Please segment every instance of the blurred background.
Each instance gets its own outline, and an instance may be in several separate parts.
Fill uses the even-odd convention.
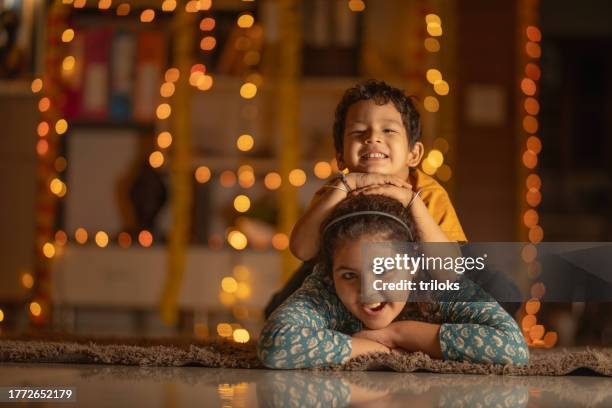
[[[612,3],[605,0],[349,0],[137,0],[0,0],[0,217],[0,335],[57,332],[91,336],[177,336],[245,342],[256,337],[263,321],[262,309],[299,264],[287,250],[291,228],[322,181],[337,171],[331,135],[334,109],[343,91],[362,78],[382,79],[417,97],[422,114],[426,154],[420,168],[437,179],[449,192],[469,241],[612,241],[612,22]],[[535,261],[527,284],[532,296],[516,317],[532,347],[612,343],[611,306],[607,303],[539,303],[545,293]]]

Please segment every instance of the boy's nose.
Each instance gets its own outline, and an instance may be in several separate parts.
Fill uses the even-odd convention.
[[[382,139],[380,133],[372,130],[371,130],[366,133],[365,142],[367,144],[379,143]]]

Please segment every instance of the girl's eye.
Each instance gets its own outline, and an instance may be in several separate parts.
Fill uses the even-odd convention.
[[[346,272],[342,273],[341,277],[346,280],[350,280],[355,278],[356,274],[352,272]]]

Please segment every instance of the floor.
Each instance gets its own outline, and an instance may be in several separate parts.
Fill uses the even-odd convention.
[[[0,368],[0,387],[23,386],[73,387],[76,391],[76,404],[61,404],[63,406],[106,407],[185,407],[189,406],[210,407],[258,407],[315,406],[404,407],[409,405],[417,407],[474,407],[478,406],[521,407],[612,407],[612,379],[601,377],[514,377],[413,373],[373,372],[324,372],[216,369],[196,367],[160,367],[152,368],[127,366],[32,364],[3,364]],[[34,406],[58,406],[55,401]],[[0,404],[4,406],[25,406],[12,403]]]

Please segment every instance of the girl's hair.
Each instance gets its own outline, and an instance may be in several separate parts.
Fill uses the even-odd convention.
[[[319,262],[328,272],[332,270],[333,255],[338,246],[347,240],[357,240],[364,236],[377,235],[388,241],[403,242],[418,241],[417,232],[412,218],[408,209],[403,206],[399,201],[382,195],[357,195],[348,198],[338,204],[321,226],[321,240],[319,256]],[[337,222],[327,228],[330,223],[338,218],[359,211],[376,211],[386,213],[402,220],[408,226],[409,231],[397,221],[383,215],[372,214],[356,215]]]

